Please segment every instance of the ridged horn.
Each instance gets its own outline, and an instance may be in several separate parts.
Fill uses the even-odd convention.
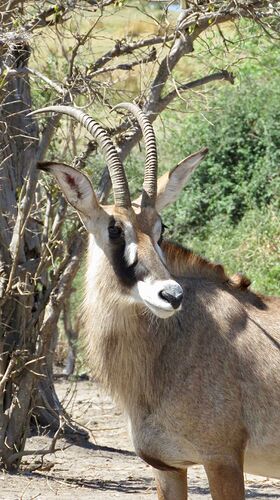
[[[116,206],[128,208],[131,204],[129,189],[124,169],[117,152],[115,146],[106,130],[89,116],[81,110],[71,106],[56,105],[38,109],[32,112],[28,115],[33,115],[48,112],[54,112],[67,115],[75,119],[82,124],[98,143],[105,156],[111,178],[115,204]]]
[[[157,194],[157,168],[158,164],[157,153],[156,139],[153,127],[150,121],[144,112],[136,105],[131,103],[124,102],[115,106],[113,109],[123,108],[132,113],[137,120],[142,131],[146,149],[146,155],[143,188],[141,207],[150,206],[155,207],[155,205]]]

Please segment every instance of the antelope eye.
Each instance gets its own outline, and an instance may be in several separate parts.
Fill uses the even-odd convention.
[[[119,226],[115,224],[108,227],[109,238],[113,240],[114,239],[118,239],[122,234],[122,228]]]

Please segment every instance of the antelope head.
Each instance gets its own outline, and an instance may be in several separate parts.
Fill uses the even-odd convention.
[[[160,318],[168,318],[181,308],[183,293],[181,286],[173,279],[167,268],[161,248],[163,225],[158,211],[174,200],[194,168],[200,163],[207,151],[206,149],[188,157],[170,172],[159,179],[159,189],[157,194],[157,155],[156,142],[153,127],[144,113],[135,104],[123,103],[116,107],[123,107],[132,113],[140,125],[146,146],[146,160],[142,195],[132,203],[124,169],[116,149],[110,137],[102,127],[82,111],[69,106],[52,106],[38,110],[31,114],[51,111],[66,114],[78,120],[91,134],[104,152],[111,179],[115,205],[100,205],[90,180],[84,173],[60,162],[46,162],[39,164],[40,168],[54,175],[68,201],[76,210],[89,233],[93,258],[89,265],[91,269],[90,275],[95,282],[95,287],[110,291],[114,288],[116,300],[131,304],[140,304]]]

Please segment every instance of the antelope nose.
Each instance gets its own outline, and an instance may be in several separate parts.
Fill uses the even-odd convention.
[[[174,309],[178,309],[180,306],[182,302],[183,296],[183,291],[180,285],[177,284],[175,287],[175,285],[159,292],[159,294],[160,298],[171,304]]]

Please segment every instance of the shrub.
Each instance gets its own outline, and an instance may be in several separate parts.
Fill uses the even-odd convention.
[[[208,232],[207,226],[214,217],[225,217],[229,222],[237,224],[249,210],[256,208],[260,209],[268,205],[276,205],[279,198],[280,186],[279,175],[280,153],[280,87],[272,82],[266,83],[260,80],[258,84],[239,87],[235,89],[225,87],[213,101],[213,111],[209,113],[208,120],[192,115],[182,123],[175,121],[170,113],[166,118],[169,123],[168,137],[161,149],[161,156],[172,164],[171,158],[181,159],[188,154],[205,145],[209,146],[209,154],[199,167],[177,203],[175,212],[173,207],[166,212],[166,219],[172,218],[172,225],[177,236],[183,238],[186,233]]]

